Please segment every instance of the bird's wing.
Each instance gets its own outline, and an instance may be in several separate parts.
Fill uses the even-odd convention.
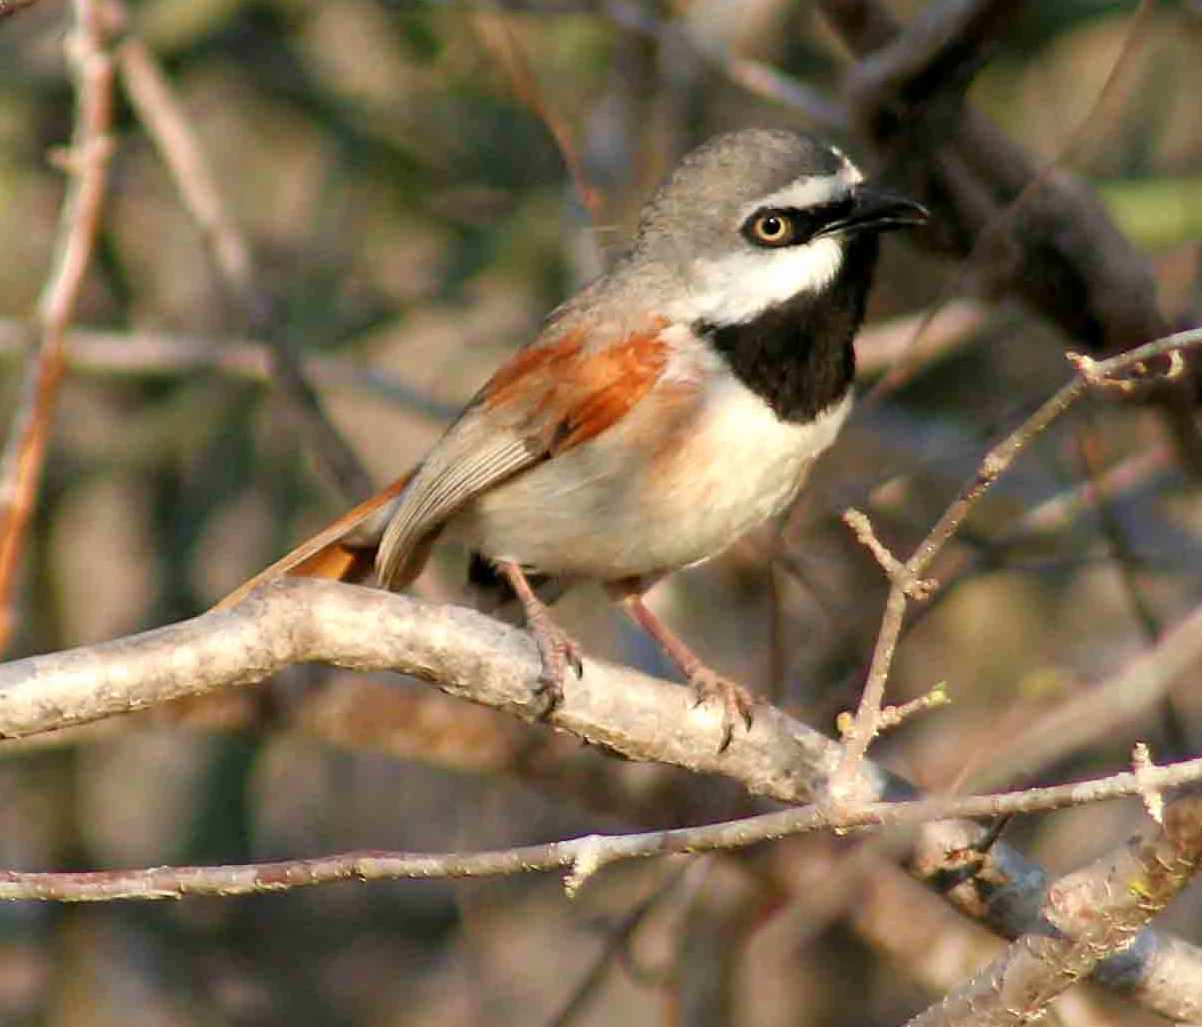
[[[599,345],[582,330],[569,330],[519,352],[492,377],[431,452],[402,494],[381,540],[376,562],[377,578],[385,588],[403,587],[420,569],[425,541],[471,498],[527,468],[566,451],[598,435],[623,417],[659,379],[667,360],[668,346],[661,337],[662,323]]]
[[[661,324],[605,344],[589,346],[585,332],[565,331],[520,351],[493,375],[420,466],[352,509],[225,597],[215,608],[231,607],[259,585],[288,575],[358,581],[375,569],[382,586],[399,589],[419,573],[431,541],[448,517],[474,496],[526,468],[589,440],[619,420],[657,381],[667,359],[667,346],[660,337]]]

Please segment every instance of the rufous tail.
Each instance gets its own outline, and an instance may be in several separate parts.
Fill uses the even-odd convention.
[[[413,475],[412,469],[381,491],[365,500],[240,586],[216,604],[213,609],[224,609],[236,604],[258,586],[283,577],[309,577],[340,581],[360,581],[373,571],[377,545],[368,539],[353,545],[344,541],[351,532],[374,513],[401,493]]]

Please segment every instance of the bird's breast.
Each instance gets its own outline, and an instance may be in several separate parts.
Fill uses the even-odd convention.
[[[701,378],[668,377],[617,424],[592,440],[523,473],[474,500],[451,524],[452,533],[490,557],[512,559],[543,572],[608,580],[665,573],[711,557],[784,508],[796,494],[811,464],[834,440],[851,406],[849,394],[807,422],[785,421],[731,373],[724,371]]]
[[[850,392],[807,422],[783,421],[762,398],[729,374],[712,383],[690,431],[679,440],[679,444],[664,451],[652,469],[647,514],[677,536],[681,558],[690,550],[689,559],[679,559],[678,566],[710,557],[785,508],[793,500],[815,459],[833,443],[851,407]]]

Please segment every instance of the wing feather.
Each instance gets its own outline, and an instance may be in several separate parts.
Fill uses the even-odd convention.
[[[664,325],[658,322],[646,330],[587,350],[584,333],[570,330],[547,342],[522,351],[497,371],[434,449],[403,493],[381,540],[376,563],[377,578],[385,588],[403,587],[415,574],[415,557],[424,549],[423,543],[472,498],[529,467],[588,441],[623,417],[657,381],[667,361],[668,347],[659,335]]]
[[[420,551],[423,539],[438,527],[473,495],[533,463],[541,455],[525,439],[510,435],[497,435],[482,440],[469,413],[450,432],[431,454],[404,494],[381,539],[376,559],[377,578],[385,588],[402,588],[415,574],[414,561],[409,557]]]

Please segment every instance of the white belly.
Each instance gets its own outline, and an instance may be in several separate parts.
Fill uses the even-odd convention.
[[[647,419],[662,415],[653,403],[641,402],[619,422],[595,438],[521,474],[474,500],[447,525],[448,534],[492,557],[510,559],[545,573],[608,580],[665,573],[711,557],[790,504],[815,458],[833,442],[851,406],[851,394],[806,425],[781,422],[763,401],[728,373],[708,380],[701,401],[690,405],[693,419],[677,432],[674,446],[655,455],[645,441],[658,435]],[[647,461],[631,466],[630,452],[648,452]]]

